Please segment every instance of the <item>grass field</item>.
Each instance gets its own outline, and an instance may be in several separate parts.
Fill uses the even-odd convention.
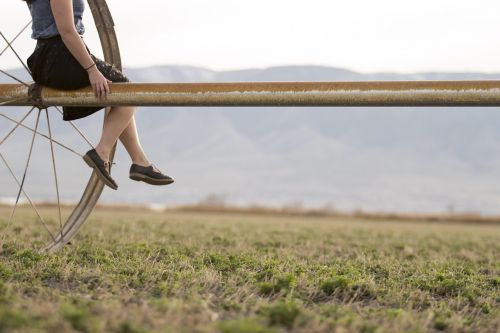
[[[96,210],[73,243],[56,255],[40,254],[30,249],[30,241],[37,238],[29,226],[34,217],[25,209],[20,209],[15,226],[3,231],[7,240],[0,255],[0,332],[315,332],[500,332],[500,226],[435,223],[387,222],[332,218],[177,212],[159,213],[135,210]],[[8,208],[0,208],[0,224],[5,225],[9,212]],[[56,217],[56,211],[48,210],[43,213]]]

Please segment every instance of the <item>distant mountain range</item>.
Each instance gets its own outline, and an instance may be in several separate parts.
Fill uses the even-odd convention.
[[[493,108],[373,108],[199,108],[159,107],[138,109],[137,117],[142,143],[153,163],[176,179],[175,184],[165,187],[151,187],[128,179],[129,160],[123,147],[119,148],[113,174],[120,186],[117,192],[106,189],[102,197],[103,202],[174,204],[197,202],[212,194],[230,203],[244,205],[255,203],[269,206],[302,204],[313,207],[328,206],[343,210],[363,209],[367,211],[432,212],[452,211],[500,214],[500,110]],[[158,66],[145,68],[125,69],[125,73],[135,82],[216,82],[239,81],[319,81],[500,79],[500,74],[462,73],[433,73],[401,74],[387,73],[365,74],[337,68],[314,66],[288,66],[220,72],[195,67],[179,66]],[[32,167],[28,174],[27,192],[39,199],[54,200],[54,191],[50,184],[50,150],[45,142],[37,141]],[[57,148],[64,199],[77,200],[90,171],[80,158]],[[1,149],[15,166],[20,178],[30,138],[29,132],[20,130]],[[84,153],[88,148],[75,132],[54,111],[55,137]],[[102,113],[75,122],[97,143]],[[4,166],[0,165],[0,198],[15,197],[15,186]],[[20,118],[22,109],[2,108],[3,113]],[[10,129],[11,124],[0,118],[0,138]],[[2,77],[0,83],[10,82]],[[42,129],[46,121],[42,118]]]

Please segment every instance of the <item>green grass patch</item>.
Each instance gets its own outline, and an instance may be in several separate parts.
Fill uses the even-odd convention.
[[[500,228],[495,226],[379,222],[312,217],[259,216],[226,214],[128,212],[97,210],[72,243],[55,255],[40,254],[34,248],[38,235],[28,224],[8,229],[0,254],[0,332],[198,332],[202,333],[229,332],[283,333],[288,332],[492,332],[498,329],[500,301]],[[29,210],[21,207],[16,222],[35,221]],[[56,221],[57,211],[43,208],[43,213]],[[5,215],[0,207],[0,224],[5,223]]]

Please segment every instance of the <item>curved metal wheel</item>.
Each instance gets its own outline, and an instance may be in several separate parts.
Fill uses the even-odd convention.
[[[73,238],[89,216],[96,205],[103,190],[104,185],[93,172],[87,183],[82,183],[85,188],[79,201],[68,208],[60,194],[60,185],[58,174],[61,170],[57,166],[54,150],[61,148],[79,157],[78,161],[72,160],[71,163],[78,163],[82,165],[81,153],[56,140],[53,135],[49,114],[57,114],[61,119],[61,108],[55,107],[48,110],[32,108],[18,120],[11,116],[4,114],[0,107],[0,121],[5,121],[0,128],[7,129],[6,123],[10,126],[6,133],[0,132],[0,171],[4,169],[10,174],[16,187],[17,196],[9,217],[4,217],[4,223],[0,225],[0,252],[8,236],[19,233],[27,221],[23,220],[14,221],[17,206],[23,197],[36,214],[36,232],[31,231],[36,239],[33,246],[48,252],[54,252],[59,250]],[[40,158],[33,158],[35,139],[41,137],[45,139],[50,143],[50,151],[44,154],[52,158],[51,169],[52,176],[43,179],[44,183],[41,187],[48,186],[49,182],[55,185],[55,190],[57,198],[58,218],[43,219],[43,209],[37,208],[37,205],[43,206],[30,196],[27,187],[31,181],[38,183],[36,188],[40,188],[40,178],[30,179],[29,174],[34,168],[32,164],[40,164]],[[111,14],[105,0],[87,0],[92,13],[101,43],[104,59],[121,69],[121,59],[113,22]],[[22,163],[12,163],[3,148],[3,144],[14,134],[21,129],[28,130],[29,149],[27,158],[24,162],[24,153],[16,149],[10,149],[14,159],[23,159]],[[16,36],[9,40],[0,30],[1,37],[7,46],[1,51],[0,56],[9,49],[14,53],[29,74],[29,70],[14,47],[15,40],[30,26],[30,21]],[[92,143],[74,123],[69,124],[84,141],[86,145],[93,147]],[[26,85],[25,81],[10,73],[0,68],[0,73]],[[24,125],[30,114],[36,117],[33,127]],[[45,134],[41,130],[42,122],[46,124]],[[116,145],[112,151],[110,159],[113,160]],[[67,213],[63,219],[62,209]],[[106,108],[105,116],[110,111]],[[10,140],[15,141],[16,137]]]

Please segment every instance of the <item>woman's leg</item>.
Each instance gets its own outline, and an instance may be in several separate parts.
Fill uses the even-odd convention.
[[[118,135],[118,137],[126,149],[131,158],[132,163],[143,166],[147,166],[151,165],[143,150],[139,140],[134,114],[136,109],[135,107],[113,107],[105,120],[103,132],[100,143],[96,146],[96,150],[103,160],[108,161],[110,152],[112,147],[117,140],[116,134],[123,126],[124,122],[128,120],[125,128]],[[119,117],[115,117],[111,118],[112,115],[115,115],[121,113]],[[154,169],[159,172],[159,170],[155,167]]]
[[[151,165],[151,164],[145,154],[139,140],[135,119],[135,116],[133,116],[125,129],[121,134],[119,138],[122,143],[130,156],[133,163],[143,166],[147,166]]]
[[[117,106],[119,107],[112,107],[108,115],[105,117],[103,129],[101,138],[98,144],[95,148],[99,156],[105,161],[109,161],[109,157],[111,150],[113,146],[116,142],[118,138],[126,128],[133,117],[137,108],[133,107]]]

